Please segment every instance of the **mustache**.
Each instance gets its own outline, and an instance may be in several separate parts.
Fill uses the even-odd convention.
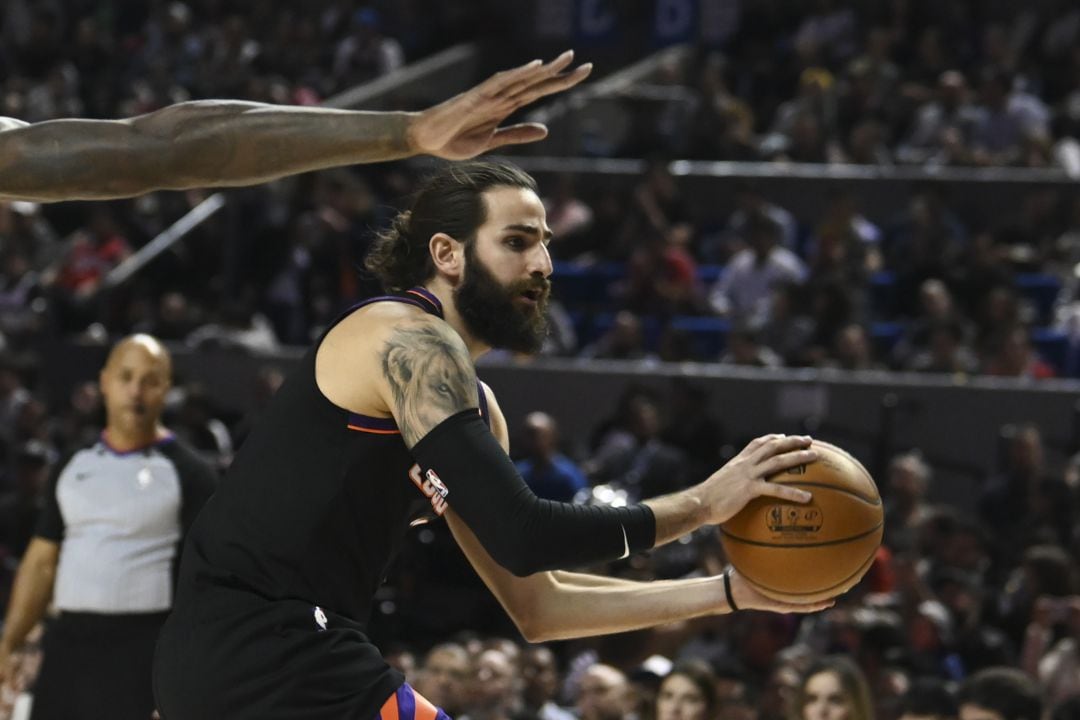
[[[551,289],[551,282],[546,278],[540,278],[524,281],[518,281],[513,284],[510,289],[511,294],[516,294],[528,291],[537,291],[541,293],[546,297],[550,295]]]

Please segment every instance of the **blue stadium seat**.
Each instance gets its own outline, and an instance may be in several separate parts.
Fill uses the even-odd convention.
[[[697,275],[699,280],[707,286],[711,285],[716,282],[723,273],[724,269],[724,265],[700,265],[697,269]]]
[[[904,327],[902,323],[894,322],[872,322],[869,327],[869,339],[878,358],[883,360],[888,358],[893,349],[904,333]]]
[[[1061,289],[1061,283],[1055,275],[1040,273],[1020,273],[1015,278],[1015,287],[1022,297],[1031,302],[1037,312],[1036,323],[1043,324],[1050,322],[1053,308]]]
[[[554,263],[553,273],[551,277],[554,295],[568,307],[607,307],[610,302],[610,285],[625,276],[625,266],[620,263],[603,263],[585,267],[563,262]]]
[[[898,305],[896,279],[893,272],[885,270],[874,273],[869,280],[869,289],[871,309],[874,317],[889,318],[895,316]]]
[[[726,347],[727,336],[730,326],[728,320],[712,317],[684,316],[677,316],[671,319],[670,326],[672,330],[689,334],[695,356],[704,360],[717,360]]]

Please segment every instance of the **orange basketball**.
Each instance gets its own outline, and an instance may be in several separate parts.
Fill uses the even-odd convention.
[[[876,484],[861,463],[845,451],[831,444],[814,440],[812,446],[819,454],[819,459],[807,465],[796,467],[772,477],[770,481],[804,489],[812,493],[813,499],[807,504],[793,503],[770,497],[757,497],[721,527],[722,544],[729,560],[739,573],[763,594],[777,600],[792,602],[818,601],[840,595],[853,587],[870,567],[883,535],[883,506]]]

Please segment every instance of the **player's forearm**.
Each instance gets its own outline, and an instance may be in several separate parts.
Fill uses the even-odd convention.
[[[245,185],[268,181],[285,175],[343,165],[398,159],[412,154],[407,135],[412,114],[360,112],[272,105],[234,101],[195,101],[176,105],[133,119],[122,121],[60,120],[37,124],[0,135],[0,198],[44,201],[75,198],[96,199],[133,196],[156,190]]]
[[[632,631],[706,615],[731,612],[724,598],[722,578],[714,577],[646,582],[638,582],[573,573],[560,573],[547,591],[538,593],[532,604],[528,628],[531,642],[539,642]]]
[[[656,535],[655,546],[659,546],[683,536],[697,529],[707,522],[708,509],[702,485],[700,485],[680,492],[647,500],[643,503],[652,509],[656,525]]]
[[[0,642],[0,647],[9,652],[18,650],[30,632],[44,616],[52,596],[55,573],[55,566],[48,563],[29,563],[24,561],[20,566],[15,580]]]

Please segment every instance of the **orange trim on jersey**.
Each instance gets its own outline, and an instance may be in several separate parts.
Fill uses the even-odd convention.
[[[418,692],[414,692],[415,706],[415,711],[414,720],[435,720],[437,713],[437,708],[429,701]]]
[[[391,694],[380,710],[380,716],[381,720],[400,720],[398,703],[397,698],[397,692]]]
[[[400,430],[380,429],[368,428],[350,424],[347,425],[347,429],[366,433],[387,435],[400,434]]]

